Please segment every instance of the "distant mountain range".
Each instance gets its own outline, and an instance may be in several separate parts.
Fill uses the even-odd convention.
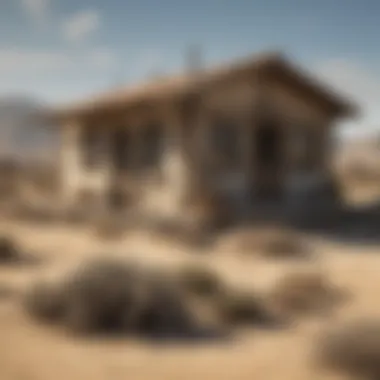
[[[16,159],[22,162],[39,161],[44,161],[51,162],[55,160],[59,141],[59,137],[58,130],[53,127],[46,124],[39,115],[48,107],[31,98],[19,96],[11,97],[0,97],[0,157]]]

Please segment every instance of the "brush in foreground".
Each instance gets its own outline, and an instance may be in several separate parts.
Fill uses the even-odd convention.
[[[227,289],[217,297],[217,306],[220,317],[225,322],[231,325],[266,325],[274,323],[274,315],[272,315],[266,307],[264,300],[260,299],[257,295],[251,292]]]
[[[354,379],[363,379],[374,380],[380,378],[380,320],[363,320],[348,323],[324,333],[318,339],[315,345],[315,363],[322,369],[350,376]]]
[[[289,273],[282,277],[275,283],[271,296],[272,301],[277,308],[286,312],[306,312],[324,309],[331,306],[337,295],[336,291],[322,274],[318,272],[292,272],[294,273]]]
[[[0,265],[32,265],[39,264],[41,261],[39,257],[34,256],[24,253],[20,248],[15,240],[9,237],[3,236],[0,239]]]
[[[219,329],[221,321],[223,329],[244,324],[262,325],[273,321],[265,306],[264,301],[253,294],[230,289],[209,269],[197,266],[185,267],[185,272],[170,275],[161,270],[157,271],[119,260],[107,258],[101,258],[87,262],[61,281],[54,283],[38,283],[28,291],[24,300],[24,306],[28,314],[40,321],[59,324],[71,332],[82,335],[111,333],[136,335],[149,338],[153,337],[188,338],[204,337],[205,330]],[[205,321],[207,313],[211,318],[210,322]]]
[[[191,332],[191,313],[186,307],[181,293],[162,276],[153,276],[135,265],[110,259],[96,259],[84,265],[59,284],[38,283],[26,294],[24,306],[29,314],[39,320],[47,322],[58,322],[75,334],[108,333],[137,333],[149,336],[163,334],[186,334]]]
[[[222,285],[220,280],[217,274],[212,270],[206,267],[200,265],[190,264],[181,268],[178,274],[178,279],[180,284],[186,292],[199,296],[213,296],[217,294],[221,289]]]
[[[42,281],[34,284],[29,288],[24,297],[23,302],[24,308],[28,314],[37,319],[49,323],[54,323],[62,320],[65,309],[65,289],[59,284],[51,282],[42,282]]]
[[[244,229],[233,234],[227,244],[231,249],[240,251],[246,254],[251,254],[268,259],[295,259],[308,258],[310,255],[310,248],[302,238],[292,231],[281,228],[267,228],[253,229],[252,228]]]
[[[7,237],[1,237],[0,240],[0,263],[12,263],[19,260],[20,256],[18,248],[13,240]]]

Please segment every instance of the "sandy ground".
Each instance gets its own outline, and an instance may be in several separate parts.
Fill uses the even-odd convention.
[[[225,380],[277,379],[308,380],[333,378],[316,371],[311,364],[310,355],[315,334],[325,327],[340,320],[360,316],[380,316],[380,302],[378,296],[380,289],[380,257],[378,248],[345,245],[317,239],[311,241],[319,259],[306,264],[274,262],[243,255],[225,246],[212,252],[198,252],[154,238],[149,234],[135,233],[118,242],[101,242],[89,232],[81,228],[39,227],[0,221],[0,230],[11,234],[18,239],[25,249],[46,259],[46,263],[40,267],[33,267],[0,269],[0,282],[17,287],[26,287],[33,278],[47,273],[55,275],[86,257],[99,253],[133,257],[162,265],[175,265],[186,260],[196,260],[215,267],[228,281],[245,286],[267,287],[280,275],[298,265],[315,267],[326,271],[335,284],[348,289],[351,295],[350,299],[331,315],[308,317],[295,321],[292,327],[279,331],[241,330],[233,341],[159,346],[126,339],[121,341],[97,341],[75,340],[59,331],[37,325],[29,320],[19,309],[18,303],[12,299],[0,301],[0,380],[55,380],[156,379],[211,379]]]

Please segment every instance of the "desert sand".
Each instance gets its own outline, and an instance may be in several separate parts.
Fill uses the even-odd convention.
[[[380,289],[380,256],[378,247],[337,242],[316,236],[308,238],[316,254],[316,259],[307,263],[289,262],[265,259],[252,255],[245,255],[222,243],[218,248],[202,252],[163,240],[143,232],[134,232],[115,242],[100,240],[84,227],[40,226],[17,222],[1,221],[0,231],[15,237],[24,250],[44,258],[44,264],[38,267],[12,267],[0,268],[0,282],[20,290],[26,288],[34,278],[43,275],[56,276],[85,258],[96,254],[115,255],[127,258],[132,256],[140,260],[167,266],[174,265],[189,260],[195,260],[216,268],[228,281],[247,287],[261,288],[263,292],[280,275],[296,266],[307,266],[320,269],[327,273],[335,285],[342,287],[349,292],[348,300],[328,315],[316,315],[295,319],[291,326],[281,330],[241,329],[233,340],[163,345],[147,343],[131,339],[107,340],[89,340],[70,337],[59,330],[37,324],[24,314],[14,296],[0,300],[0,379],[4,380],[131,379],[137,380],[156,379],[212,379],[225,380],[266,379],[334,379],[313,366],[311,353],[315,335],[328,326],[350,318],[380,315],[380,303],[378,296]]]

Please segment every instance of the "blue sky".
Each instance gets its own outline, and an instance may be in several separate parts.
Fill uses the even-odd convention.
[[[183,69],[185,48],[190,44],[196,43],[202,45],[204,61],[207,65],[266,50],[281,50],[340,91],[354,98],[363,108],[363,118],[359,121],[367,130],[380,125],[380,111],[377,106],[380,101],[380,1],[373,0],[177,0],[0,0],[0,94],[30,94],[52,103],[61,103],[77,99],[108,87],[140,80],[157,71],[167,73]]]

